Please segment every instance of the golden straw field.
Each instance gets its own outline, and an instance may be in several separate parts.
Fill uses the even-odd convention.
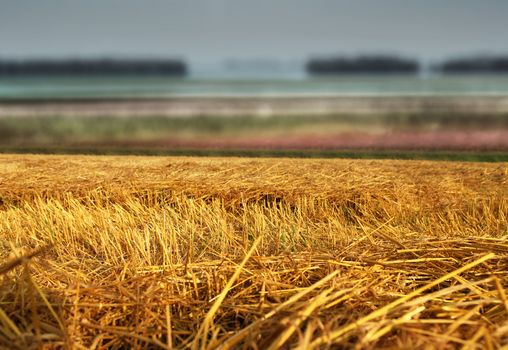
[[[208,349],[455,349],[508,348],[508,164],[381,160],[343,160],[153,157],[0,155],[0,349],[46,348],[99,349],[143,348]]]

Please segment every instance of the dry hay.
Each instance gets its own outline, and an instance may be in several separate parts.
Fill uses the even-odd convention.
[[[0,348],[189,348],[194,349],[217,348],[298,348],[302,349],[343,348],[500,348],[508,345],[508,165],[400,161],[196,159],[186,158],[1,156],[0,181],[0,280]]]

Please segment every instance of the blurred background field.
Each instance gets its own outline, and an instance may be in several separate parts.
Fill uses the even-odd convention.
[[[431,158],[439,158],[438,152],[455,152],[455,159],[473,159],[464,152],[475,153],[474,159],[492,160],[492,152],[497,153],[495,159],[504,160],[508,147],[508,77],[502,72],[498,74],[471,74],[467,72],[429,76],[380,73],[315,75],[304,71],[304,67],[294,67],[294,73],[275,71],[270,79],[263,76],[267,73],[263,66],[244,72],[229,73],[225,67],[208,77],[165,77],[148,74],[79,74],[71,72],[39,75],[35,72],[0,75],[0,152],[17,152],[181,154],[290,155],[303,154],[347,156],[353,153],[399,157],[402,151],[409,158],[417,152]]]
[[[224,1],[215,4],[199,1],[193,5],[158,0],[147,9],[130,0],[119,6],[94,1],[71,6],[59,0],[45,6],[27,0],[4,7],[0,17],[0,152],[190,154],[355,156],[420,157],[439,158],[442,153],[455,154],[455,159],[505,160],[508,149],[508,48],[505,37],[507,4],[494,0],[481,5],[471,1],[461,5],[433,1],[410,5],[400,0],[362,3],[321,0],[314,4],[303,1],[262,2],[255,4]]]
[[[310,154],[345,155],[349,152],[394,155],[403,151],[407,154],[428,152],[428,157],[437,157],[436,151],[456,153],[458,158],[467,156],[465,152],[476,153],[480,156],[495,153],[502,158],[508,147],[508,98],[503,95],[373,96],[252,96],[204,97],[187,96],[159,98],[113,98],[106,95],[101,98],[45,99],[11,99],[0,102],[0,149],[4,151],[24,152],[131,153],[156,154],[225,154],[229,152],[238,155],[262,155],[268,152],[274,155],[289,155],[304,151]]]

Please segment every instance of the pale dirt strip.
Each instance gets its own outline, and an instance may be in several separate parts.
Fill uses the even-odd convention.
[[[47,101],[0,101],[0,117],[64,116],[69,117],[95,117],[99,116],[122,117],[165,116],[170,117],[217,116],[231,117],[247,115],[265,117],[275,116],[347,114],[364,115],[400,113],[447,113],[470,114],[501,114],[508,113],[508,96],[500,95],[477,96],[319,96],[302,96],[234,97],[213,96],[209,97],[174,97],[160,98],[103,100],[97,99],[75,101],[71,100]]]

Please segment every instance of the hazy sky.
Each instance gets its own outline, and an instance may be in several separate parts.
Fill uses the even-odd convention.
[[[0,57],[132,56],[137,57],[176,56],[195,62],[216,61],[229,58],[241,59],[266,57],[280,59],[301,59],[318,54],[373,52],[401,53],[427,60],[457,54],[487,52],[495,53],[508,52],[508,0],[223,0],[0,0]]]

